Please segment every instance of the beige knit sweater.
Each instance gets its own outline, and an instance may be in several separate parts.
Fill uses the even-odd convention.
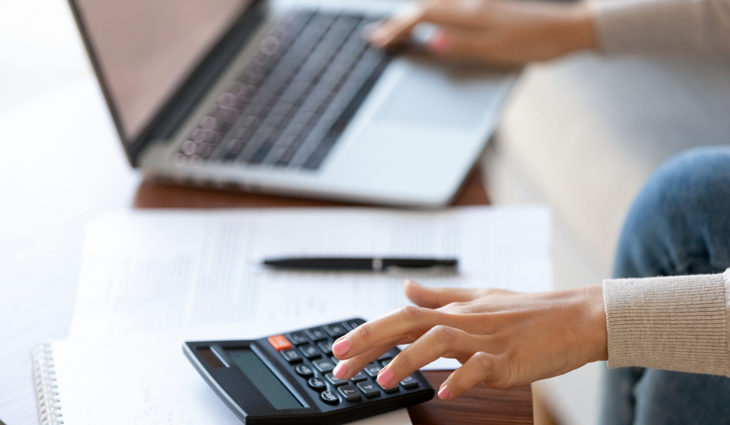
[[[730,268],[721,274],[635,279],[612,279],[603,281],[608,337],[608,367],[638,366],[679,371],[730,376]]]
[[[730,268],[722,274],[636,279],[605,280],[603,284],[608,336],[608,367],[639,366],[663,369],[730,376]],[[605,54],[637,53],[641,54],[662,53],[690,54],[695,53],[730,57],[730,0],[588,0],[596,21],[601,48]]]
[[[596,21],[601,48],[605,54],[626,53],[676,53],[681,54],[698,53],[716,56],[730,56],[730,0],[588,0],[593,10]]]

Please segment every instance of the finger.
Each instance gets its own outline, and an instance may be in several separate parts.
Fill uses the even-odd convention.
[[[452,373],[441,386],[438,392],[438,397],[444,400],[450,400],[462,394],[479,383],[483,381],[489,384],[498,383],[498,378],[497,357],[485,352],[478,352],[473,355],[459,368]]]
[[[361,354],[348,359],[339,361],[333,372],[334,376],[340,379],[349,379],[362,369],[370,364],[387,351],[391,349],[394,345],[410,343],[413,340],[404,340],[392,345],[381,345],[371,349]]]
[[[398,12],[392,17],[383,22],[369,33],[369,40],[375,47],[386,48],[398,43],[408,37],[413,29],[421,21],[424,11],[427,6],[423,1],[415,4],[410,4]]]
[[[394,346],[399,340],[414,339],[435,325],[444,314],[434,310],[412,306],[407,306],[380,318],[363,324],[336,340],[332,347],[333,354],[340,360],[348,359],[363,353],[376,346],[387,345]]]
[[[431,329],[400,353],[384,368],[380,372],[378,376],[378,383],[385,388],[389,388],[397,386],[399,382],[420,368],[441,357],[446,357],[450,358],[459,357],[463,358],[465,354],[469,355],[479,350],[480,345],[484,343],[483,338],[452,327],[440,325]]]
[[[414,303],[419,306],[429,308],[438,308],[454,302],[463,302],[472,300],[479,295],[479,290],[470,288],[427,288],[410,279],[405,280],[404,289],[407,297]]]
[[[451,59],[471,61],[476,60],[502,65],[511,66],[523,64],[528,60],[506,47],[503,40],[490,36],[484,32],[479,33],[451,28],[443,28],[428,42],[428,48],[433,54]]]
[[[482,1],[465,0],[435,1],[424,7],[420,22],[426,22],[438,25],[452,26],[460,28],[481,29],[485,26],[483,9],[485,5]]]
[[[457,4],[453,1],[445,1],[431,0],[408,5],[393,17],[383,22],[369,33],[369,40],[374,46],[382,48],[390,47],[401,42],[408,37],[416,26],[422,23],[430,23],[436,25],[442,25],[476,29],[484,26],[482,17],[477,13],[479,8],[478,2],[467,0],[462,0]]]

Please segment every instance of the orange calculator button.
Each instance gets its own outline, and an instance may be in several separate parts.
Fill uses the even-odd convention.
[[[293,348],[288,339],[283,335],[268,336],[268,340],[272,347],[278,351],[284,350]]]

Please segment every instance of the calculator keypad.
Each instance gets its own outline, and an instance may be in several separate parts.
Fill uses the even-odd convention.
[[[296,373],[303,377],[307,378],[313,376],[314,372],[311,367],[308,366],[304,364],[300,364],[295,367],[295,369]]]
[[[329,335],[329,336],[335,339],[339,338],[347,333],[347,330],[344,324],[331,324],[333,325],[328,325],[324,327],[325,333],[326,331]]]
[[[325,376],[328,382],[335,386],[344,385],[342,384],[346,384],[349,382],[346,380],[342,380],[338,378],[334,377],[333,373],[327,373]]]
[[[353,385],[348,384],[338,387],[337,390],[347,401],[358,401],[362,398],[359,392]]]
[[[323,380],[318,377],[314,377],[309,378],[307,382],[309,387],[317,391],[319,391],[323,390],[327,388],[326,384]]]
[[[374,363],[365,367],[363,370],[366,374],[372,378],[376,378],[378,374],[382,368],[379,364]]]
[[[367,398],[372,398],[377,397],[380,393],[379,386],[374,383],[370,381],[365,382],[358,382],[356,385],[365,396]]]
[[[293,332],[286,335],[286,336],[291,343],[295,345],[299,345],[304,344],[309,342],[309,340],[304,333],[305,332]]]
[[[316,392],[324,403],[331,405],[339,405],[342,401],[357,402],[399,392],[399,389],[407,390],[419,388],[419,383],[412,375],[401,381],[399,386],[389,389],[382,388],[376,381],[378,373],[399,353],[396,349],[389,350],[348,380],[344,380],[334,377],[333,370],[338,360],[332,356],[332,345],[335,339],[341,337],[364,322],[357,320],[350,320],[340,323],[336,323],[293,332],[278,336],[276,341],[281,348],[279,352],[294,369],[296,373],[304,379],[311,390]],[[278,337],[285,337],[287,342],[291,343],[291,348],[283,349],[287,345]]]
[[[298,352],[294,349],[287,349],[289,350],[284,350],[280,351],[281,355],[290,363],[297,363],[297,362],[301,361],[301,357]]]
[[[411,389],[418,388],[419,385],[416,379],[412,376],[408,376],[400,382],[400,384],[403,388],[407,389]]]
[[[327,355],[331,355],[332,353],[332,347],[333,341],[329,340],[325,340],[327,341],[322,341],[317,344],[320,349],[321,350]]]
[[[392,349],[384,353],[377,358],[378,361],[382,361],[390,359],[392,359],[397,353],[398,352],[394,349]]]
[[[312,361],[312,363],[316,369],[320,372],[324,373],[329,372],[333,370],[335,365],[328,359],[317,359]]]
[[[335,405],[339,403],[339,399],[335,393],[331,391],[328,390],[321,392],[320,397],[324,402],[328,404]]]
[[[321,356],[321,351],[317,349],[314,345],[310,344],[307,343],[298,347],[301,352],[306,358],[311,360],[312,359],[317,358]]]
[[[320,328],[313,328],[311,329],[306,329],[305,333],[311,340],[316,341],[322,340],[327,338],[327,334]]]

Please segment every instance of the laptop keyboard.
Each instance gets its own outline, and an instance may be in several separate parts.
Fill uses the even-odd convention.
[[[199,160],[312,170],[318,169],[390,60],[386,54],[369,46],[362,35],[365,26],[375,20],[356,15],[301,11],[297,11],[283,18],[261,42],[257,54],[229,89],[219,97],[214,108],[191,133],[176,155],[176,163],[181,164]]]

